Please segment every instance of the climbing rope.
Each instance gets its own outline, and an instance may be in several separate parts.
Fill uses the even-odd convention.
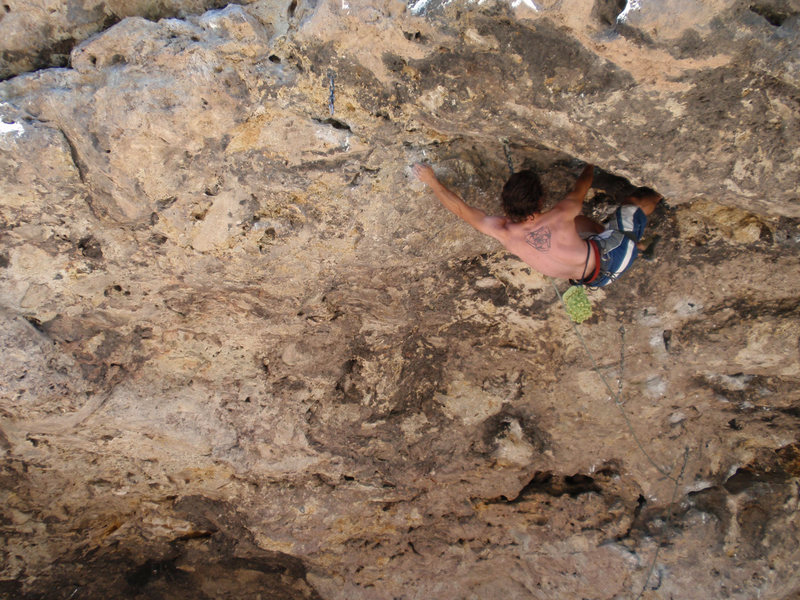
[[[511,175],[513,175],[515,171],[514,172],[513,162],[509,146],[509,141],[505,138],[501,138],[501,142],[503,145],[504,152],[507,164]]]
[[[328,70],[329,86],[329,101],[328,105],[331,117],[335,116],[334,115],[335,107],[335,74],[333,70]]]
[[[689,453],[689,448],[685,446],[683,461],[679,474],[675,478],[655,462],[645,449],[634,429],[621,400],[624,370],[625,341],[625,330],[622,324],[619,329],[621,335],[620,366],[617,393],[614,392],[600,369],[583,336],[578,329],[575,321],[570,321],[573,329],[580,342],[593,365],[593,369],[601,379],[621,413],[631,435],[642,453],[654,468],[666,478],[674,483],[671,500],[668,506],[668,513],[661,542],[657,546],[645,579],[642,589],[634,600],[640,600],[646,590],[656,566],[661,547],[664,543],[663,539],[670,527],[672,515],[672,507],[675,503],[680,483],[684,475]],[[554,280],[549,278],[565,309],[567,308],[563,298]]]
[[[572,321],[571,322],[574,331],[591,362],[595,371],[602,381],[615,404],[620,411],[632,437],[640,450],[654,468],[665,477],[673,482],[677,480],[654,461],[650,455],[645,449],[634,429],[631,421],[624,408],[620,395],[614,391],[601,371],[597,362],[589,349],[585,339],[578,329],[576,323]],[[548,277],[564,307],[567,310],[566,304],[553,278]],[[619,389],[621,389],[622,375],[620,371],[620,380]],[[624,355],[624,344],[620,354]],[[624,343],[624,327],[622,330]]]
[[[595,372],[600,378],[621,414],[631,435],[639,449],[653,467],[663,476],[674,483],[662,540],[657,546],[641,591],[634,600],[640,600],[646,590],[655,568],[662,544],[670,525],[672,516],[672,508],[677,498],[678,491],[688,460],[689,448],[685,446],[682,466],[678,475],[674,477],[654,460],[647,451],[639,438],[625,409],[622,400],[625,348],[625,330],[624,325],[620,325],[619,330],[621,337],[619,376],[616,394],[612,389],[577,326],[581,320],[573,318],[574,306],[572,310],[558,288],[554,278],[547,276],[566,312],[570,317],[571,325],[584,350],[588,356]],[[509,140],[501,138],[507,164],[511,175],[515,174],[509,145]],[[568,292],[577,286],[572,286]]]
[[[680,481],[683,477],[688,460],[689,448],[685,446],[684,453],[683,463],[679,474],[675,480],[675,484],[673,490],[671,500],[668,506],[667,518],[665,524],[661,540],[658,544],[646,576],[642,589],[634,600],[640,600],[646,590],[656,566],[661,547],[666,544],[666,536],[671,524],[672,514],[672,507],[675,503]]]
[[[590,360],[594,370],[600,378],[620,411],[632,437],[640,450],[654,468],[665,477],[676,483],[676,479],[655,462],[645,449],[634,429],[621,401],[622,381],[624,362],[624,326],[619,326],[622,339],[620,363],[620,374],[617,393],[614,392],[600,369],[583,336],[578,329],[576,323],[583,319],[578,320],[573,317],[574,307],[570,307],[558,288],[554,278],[547,276],[550,281],[566,312],[571,318],[571,324],[574,331]],[[513,162],[507,138],[501,138],[505,156],[511,175],[514,174]],[[585,309],[581,305],[580,310]]]
[[[617,396],[622,399],[622,391],[624,375],[625,353],[625,330],[624,325],[620,325],[619,330],[621,339],[620,344],[620,351],[619,372],[617,392]]]

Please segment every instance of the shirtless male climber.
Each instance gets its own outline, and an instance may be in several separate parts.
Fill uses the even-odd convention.
[[[513,174],[504,187],[501,196],[505,217],[489,216],[481,210],[469,206],[456,194],[439,182],[431,167],[423,164],[414,164],[413,171],[418,179],[429,186],[437,198],[446,208],[481,232],[500,241],[506,249],[544,275],[570,280],[591,287],[603,287],[615,280],[631,266],[639,251],[637,245],[643,234],[649,216],[661,200],[661,196],[652,191],[629,197],[603,225],[581,214],[582,205],[593,180],[593,165],[586,165],[571,191],[550,210],[542,212],[542,191],[538,176],[532,171],[528,170]]]

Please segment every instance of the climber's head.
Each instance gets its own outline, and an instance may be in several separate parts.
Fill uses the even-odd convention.
[[[535,213],[541,212],[542,199],[543,195],[541,184],[538,175],[529,169],[513,174],[504,186],[501,197],[503,207],[506,217],[511,221],[517,223],[525,221]]]

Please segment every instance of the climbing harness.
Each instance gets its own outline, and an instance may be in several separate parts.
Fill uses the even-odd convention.
[[[588,240],[586,240],[587,248],[587,252],[584,266],[580,280],[582,282],[586,280],[586,273],[592,249],[592,243]]]

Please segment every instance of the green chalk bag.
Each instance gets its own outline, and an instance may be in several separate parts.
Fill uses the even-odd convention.
[[[574,323],[580,323],[592,316],[592,311],[591,304],[587,296],[583,286],[573,285],[565,291],[562,297],[568,314]]]

